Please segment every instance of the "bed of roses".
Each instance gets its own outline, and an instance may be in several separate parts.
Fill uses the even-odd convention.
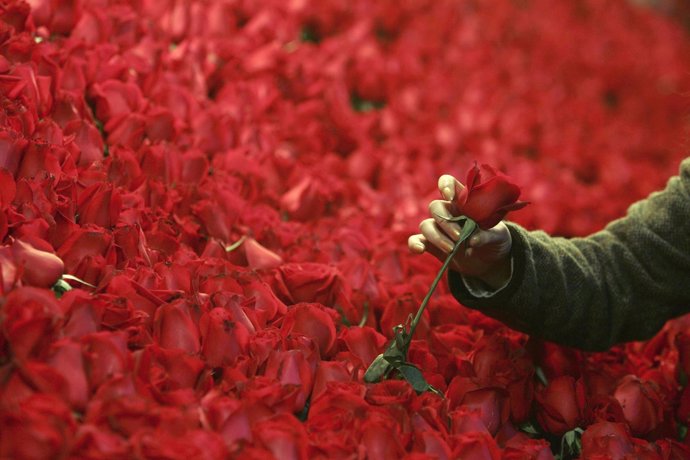
[[[417,393],[404,379],[365,384],[363,374],[392,336],[394,328],[416,311],[440,265],[429,256],[410,256],[405,246],[444,172],[460,174],[475,160],[488,163],[514,176],[531,205],[510,218],[526,226],[564,235],[585,235],[624,213],[629,203],[663,186],[684,155],[683,141],[690,107],[690,38],[672,19],[622,1],[290,0],[112,1],[106,0],[0,1],[0,347],[0,458],[246,458],[497,459],[606,458],[689,459],[687,426],[690,415],[690,319],[673,320],[651,341],[620,346],[606,353],[584,353],[531,339],[457,303],[442,284],[419,320],[408,358],[440,393]]]

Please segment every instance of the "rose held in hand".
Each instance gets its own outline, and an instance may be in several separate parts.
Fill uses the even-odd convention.
[[[426,381],[421,370],[407,361],[409,346],[427,305],[432,295],[446,270],[451,265],[462,273],[484,274],[484,283],[492,287],[502,285],[509,274],[510,235],[505,225],[500,229],[494,229],[508,212],[526,206],[528,202],[518,202],[520,188],[504,175],[487,165],[479,166],[475,163],[468,173],[465,187],[452,176],[444,175],[439,180],[439,188],[444,200],[434,200],[429,207],[434,218],[423,221],[420,225],[422,235],[412,235],[408,241],[411,250],[418,252],[428,250],[443,262],[415,316],[406,323],[393,327],[394,337],[384,351],[375,358],[365,373],[364,380],[370,383],[376,382],[386,377],[394,370],[410,383],[418,393],[425,391],[439,392]],[[464,244],[479,228],[479,232],[473,238],[475,245],[463,251],[467,261],[472,250],[477,249],[478,256],[474,262],[475,268],[463,266],[463,260],[455,260]],[[487,251],[478,244],[482,237],[482,232],[488,235],[483,238]],[[451,191],[451,182],[456,192]]]
[[[475,221],[480,228],[486,230],[495,226],[503,219],[508,212],[523,208],[529,203],[518,201],[520,194],[520,188],[505,175],[485,163],[480,166],[476,164],[469,170],[466,177],[465,188],[455,196],[454,203],[457,208],[457,215],[463,215]]]

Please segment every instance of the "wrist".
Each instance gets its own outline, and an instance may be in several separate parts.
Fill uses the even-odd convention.
[[[483,274],[474,277],[491,289],[496,290],[500,289],[506,286],[510,280],[512,275],[512,266],[510,257],[507,257],[498,261],[484,272]]]

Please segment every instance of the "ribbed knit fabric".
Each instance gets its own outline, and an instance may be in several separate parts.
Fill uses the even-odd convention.
[[[487,298],[476,298],[469,293],[458,273],[449,271],[449,284],[454,295],[465,306],[479,310],[519,330],[559,343],[587,350],[604,350],[619,342],[646,339],[654,335],[667,320],[690,311],[690,157],[682,162],[679,175],[670,179],[665,189],[631,206],[626,216],[611,223],[603,230],[584,238],[551,237],[542,231],[531,232],[513,223],[508,223],[513,240],[513,276],[508,286]]]

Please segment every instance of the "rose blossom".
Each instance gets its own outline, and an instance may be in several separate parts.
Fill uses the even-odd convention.
[[[599,422],[588,427],[584,432],[582,436],[582,458],[592,458],[596,455],[600,455],[604,458],[609,458],[613,460],[620,460],[627,454],[633,452],[633,446],[632,439],[625,425],[621,423]]]
[[[620,403],[624,416],[634,435],[643,435],[655,429],[663,420],[663,409],[661,397],[657,386],[651,381],[644,381],[632,375],[628,375],[621,379],[614,393],[614,397]]]
[[[454,203],[458,209],[460,215],[464,215],[475,221],[481,229],[488,229],[499,223],[508,212],[520,209],[528,204],[527,202],[517,202],[520,195],[520,188],[506,176],[487,164],[478,165],[476,164],[468,171],[465,182],[466,188],[456,195]]]
[[[576,380],[570,376],[561,376],[550,381],[547,387],[537,393],[536,398],[539,405],[537,413],[537,418],[541,426],[548,432],[559,435],[575,428],[582,422],[585,403],[585,393],[584,386],[581,380]]]
[[[50,288],[60,277],[64,271],[64,263],[57,255],[53,253],[50,244],[37,238],[33,238],[33,244],[20,240],[15,240],[12,246],[12,251],[17,265],[21,272],[22,280],[29,285],[44,288]]]

